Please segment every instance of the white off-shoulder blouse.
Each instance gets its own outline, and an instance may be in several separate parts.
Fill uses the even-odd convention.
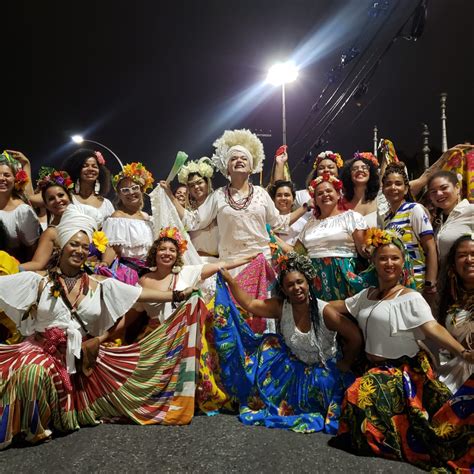
[[[356,318],[364,336],[366,353],[389,359],[395,359],[405,356],[413,357],[420,349],[417,340],[422,340],[426,337],[419,327],[428,322],[435,321],[429,306],[420,293],[414,291],[403,294],[389,300],[369,300],[367,296],[370,289],[365,289],[354,296],[346,299],[345,304],[350,314]]]
[[[8,239],[8,249],[10,250],[19,248],[21,244],[28,246],[32,246],[39,238],[41,231],[41,227],[38,219],[32,207],[25,203],[18,205],[13,211],[8,211],[0,210],[0,222],[2,222],[6,230]]]
[[[52,282],[35,272],[24,272],[13,275],[0,276],[0,309],[18,326],[23,335],[30,335],[36,332],[42,332],[48,328],[55,327],[66,330],[67,340],[66,365],[69,373],[75,373],[75,358],[80,359],[82,339],[85,335],[80,324],[73,316],[61,297],[57,298],[51,295]],[[90,289],[88,293],[77,307],[77,312],[90,334],[94,336],[100,336],[131,308],[141,294],[142,288],[129,285],[113,279],[99,280],[95,290]],[[23,316],[30,306],[37,303],[37,310],[32,310],[28,318],[22,322]],[[44,286],[38,300],[39,284],[44,281]]]
[[[356,230],[364,230],[368,228],[365,218],[359,213],[352,210],[348,210],[340,214],[323,219],[317,219],[313,216],[307,223],[303,229],[298,239],[307,250],[309,258],[342,257],[357,257],[357,251],[352,234]]]

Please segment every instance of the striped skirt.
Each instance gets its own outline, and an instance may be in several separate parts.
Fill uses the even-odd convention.
[[[139,424],[158,424],[179,425],[189,423],[193,417],[199,352],[200,327],[208,313],[203,301],[195,295],[176,311],[175,315],[140,341],[131,345],[111,348],[101,347],[95,368],[90,378],[78,373],[71,377],[72,389],[64,378],[64,371],[56,356],[51,355],[45,351],[41,341],[31,337],[22,343],[8,346],[0,344],[0,449],[9,445],[14,436],[20,435],[30,442],[38,442],[50,436],[53,429],[64,432],[78,429],[82,425],[95,425],[103,418],[121,417]]]

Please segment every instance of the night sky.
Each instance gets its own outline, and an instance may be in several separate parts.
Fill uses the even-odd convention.
[[[350,80],[357,86],[419,2],[414,0],[382,0],[380,10],[369,9],[374,2],[363,0],[270,0],[106,1],[15,1],[2,8],[2,103],[0,147],[21,150],[31,158],[35,170],[42,164],[58,166],[73,149],[68,136],[77,132],[111,147],[124,162],[141,161],[159,178],[165,178],[178,150],[184,150],[194,159],[212,152],[212,142],[227,128],[248,128],[273,134],[263,140],[267,157],[265,175],[269,173],[275,149],[281,144],[281,89],[261,84],[271,63],[293,57],[303,66],[297,81],[287,86],[288,143],[292,166],[303,158],[334,113],[314,128],[304,128],[304,123],[314,125],[323,114],[310,111],[327,82],[330,71],[340,64],[341,53],[355,46],[361,53],[338,72],[320,105],[348,98]],[[472,140],[474,100],[473,32],[474,2],[469,0],[430,0],[424,33],[416,42],[397,39],[382,58],[358,107],[352,98],[323,137],[324,143],[317,151],[331,149],[348,158],[357,150],[372,150],[372,127],[377,124],[380,136],[390,138],[412,169],[422,146],[422,121],[430,125],[433,159],[438,157],[441,141],[439,93],[448,92],[448,145]],[[309,170],[310,164],[300,163],[293,176],[299,181]],[[412,26],[410,19],[403,31],[408,35]]]

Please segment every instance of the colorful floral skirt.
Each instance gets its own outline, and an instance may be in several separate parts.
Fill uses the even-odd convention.
[[[297,359],[288,349],[281,336],[273,334],[265,335],[256,335],[246,323],[232,301],[226,286],[219,274],[217,285],[214,328],[215,345],[219,356],[220,370],[220,377],[227,392],[240,407],[240,420],[245,424],[287,429],[299,432],[310,432],[323,431],[334,434],[337,430],[340,408],[345,388],[353,381],[353,377],[349,375],[345,377],[338,371],[334,360],[330,360],[326,367],[306,364]]]
[[[95,369],[90,377],[77,374],[69,378],[73,388],[69,387],[57,355],[50,355],[33,335],[22,343],[8,346],[0,344],[0,449],[10,444],[14,436],[22,434],[28,441],[37,442],[50,436],[52,430],[67,431],[78,429],[82,425],[94,425],[102,418],[122,418],[142,425],[151,424],[181,425],[190,423],[194,413],[200,326],[208,313],[202,300],[195,295],[178,310],[175,315],[139,342],[126,346],[108,348],[101,346]]]
[[[324,258],[311,258],[312,262],[317,274],[313,282],[317,297],[325,301],[342,300],[355,294],[370,286],[377,284],[376,276],[374,272],[364,272],[357,274],[357,259],[350,257],[345,258],[341,257],[326,257]]]
[[[392,459],[403,460],[425,469],[440,467],[451,469],[465,469],[468,473],[474,466],[474,385],[468,381],[460,392],[453,397],[447,387],[436,379],[424,352],[420,352],[413,358],[406,357],[386,362],[371,369],[353,383],[348,389],[343,403],[338,435],[335,444],[360,454],[370,454]]]

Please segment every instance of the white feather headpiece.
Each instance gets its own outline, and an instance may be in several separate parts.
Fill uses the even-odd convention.
[[[265,157],[262,143],[258,137],[249,130],[245,129],[239,130],[226,130],[223,135],[214,142],[215,152],[212,157],[212,161],[214,165],[224,176],[228,177],[227,166],[230,158],[229,154],[229,150],[234,147],[239,146],[244,148],[250,153],[250,157],[251,174],[258,173],[262,170]]]

